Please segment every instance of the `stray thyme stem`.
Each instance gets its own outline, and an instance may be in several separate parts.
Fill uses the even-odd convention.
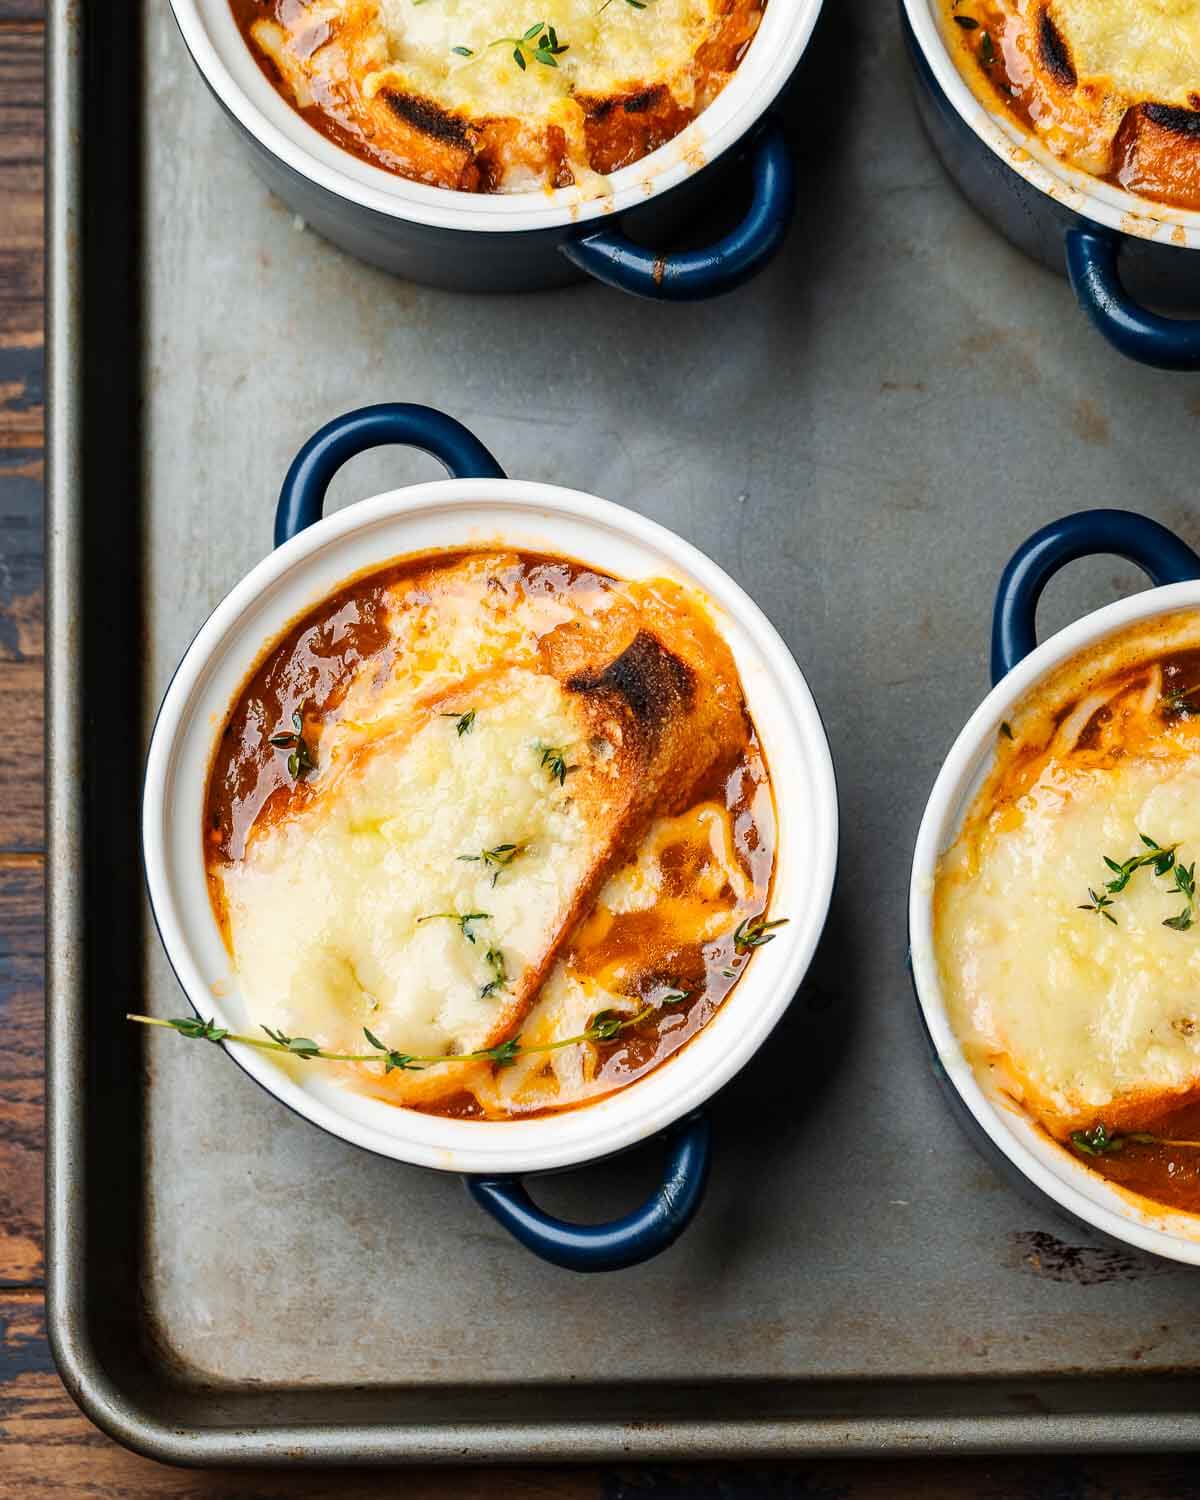
[[[463,914],[452,912],[439,912],[417,918],[417,926],[430,921],[443,919],[455,921],[459,926],[463,935],[470,943],[474,944],[476,940],[475,934],[471,931],[470,923],[489,919],[491,914],[486,912],[474,912]]]
[[[515,1061],[518,1056],[547,1053],[583,1043],[612,1041],[625,1031],[636,1027],[661,1008],[660,1004],[648,1004],[631,1017],[622,1018],[619,1012],[600,1011],[582,1033],[547,1043],[522,1046],[519,1035],[489,1048],[443,1056],[424,1056],[405,1053],[389,1048],[365,1026],[362,1031],[374,1051],[367,1053],[339,1053],[323,1051],[312,1039],[287,1037],[283,1032],[263,1027],[268,1039],[235,1033],[194,1017],[162,1019],[127,1012],[126,1019],[139,1024],[171,1029],[190,1039],[237,1043],[268,1051],[283,1052],[306,1061],[314,1058],[351,1063],[383,1062],[385,1074],[394,1070],[417,1071],[442,1064],[487,1061],[503,1066]],[[666,997],[663,1005],[685,996],[684,992]]]

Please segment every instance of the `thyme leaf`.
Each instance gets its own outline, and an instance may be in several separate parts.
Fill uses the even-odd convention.
[[[566,777],[579,768],[574,764],[568,765],[565,758],[569,750],[565,747],[547,746],[538,741],[534,747],[535,753],[540,752],[540,766],[547,769],[550,781],[557,781],[560,786],[565,785]]]
[[[482,850],[477,856],[469,854],[457,856],[458,862],[479,862],[492,870],[491,885],[495,886],[502,872],[524,851],[526,846],[506,843]]]
[[[558,68],[557,57],[568,50],[569,44],[560,42],[554,26],[541,21],[532,24],[520,37],[500,37],[489,44],[489,49],[501,45],[511,45],[513,59],[521,70],[526,71],[528,58],[550,68]]]
[[[506,965],[502,951],[498,948],[492,946],[485,954],[485,963],[491,971],[493,977],[483,985],[479,992],[479,998],[484,999],[501,990],[507,981]]]
[[[304,703],[292,715],[293,730],[279,732],[269,738],[269,743],[273,748],[289,750],[287,769],[293,781],[298,781],[316,769],[316,761],[304,736],[303,713]]]
[[[262,1029],[271,1040],[288,1053],[297,1056],[303,1060],[309,1060],[322,1054],[319,1045],[311,1039],[302,1037],[289,1037],[280,1030],[274,1030],[264,1025]]]
[[[477,710],[470,709],[460,715],[456,712],[450,712],[440,713],[440,717],[455,719],[457,733],[459,737],[471,732],[476,718]],[[454,48],[453,51],[466,55],[471,55],[468,49]]]
[[[1187,1145],[1194,1143],[1161,1141],[1159,1137],[1147,1133],[1137,1132],[1124,1134],[1110,1133],[1104,1123],[1100,1122],[1089,1129],[1071,1132],[1070,1139],[1072,1146],[1082,1154],[1093,1156],[1120,1154],[1128,1143],[1149,1144],[1153,1143]]]
[[[165,1023],[188,1038],[205,1040],[214,1043],[219,1043],[228,1036],[228,1029],[217,1027],[212,1019],[206,1021],[197,1017],[171,1019]]]
[[[1092,888],[1088,887],[1089,902],[1080,904],[1077,909],[1094,912],[1104,918],[1113,925],[1119,925],[1115,917],[1107,910],[1113,903],[1110,897],[1102,892],[1098,893]]]
[[[1175,885],[1171,889],[1172,893],[1182,895],[1187,903],[1184,910],[1163,922],[1164,926],[1179,931],[1187,931],[1193,924],[1196,914],[1195,861],[1191,866],[1185,866],[1180,862],[1174,866]]]
[[[979,49],[979,58],[982,65],[985,69],[992,67],[996,60],[996,50],[990,31],[984,30],[981,35]]]
[[[373,1034],[365,1025],[363,1031],[369,1043],[383,1053],[385,1076],[394,1070],[409,1071],[421,1071],[425,1065],[415,1060],[413,1055],[390,1049]]]
[[[1123,891],[1136,871],[1145,866],[1152,866],[1155,874],[1161,876],[1168,874],[1175,862],[1175,849],[1179,846],[1173,845],[1165,848],[1146,835],[1138,834],[1146,849],[1119,864],[1108,856],[1103,856],[1104,864],[1115,873],[1116,878],[1106,883],[1106,888],[1112,895]]]
[[[501,1067],[510,1065],[514,1062],[521,1051],[520,1042],[520,1035],[514,1037],[489,1049],[485,1049],[478,1054],[480,1058],[491,1061]]]
[[[735,930],[733,937],[735,952],[745,954],[772,941],[778,934],[773,930],[787,924],[789,919],[779,919],[767,921],[764,913],[755,917],[744,919]]]

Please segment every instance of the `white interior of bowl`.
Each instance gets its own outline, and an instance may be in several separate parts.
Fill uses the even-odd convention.
[[[1079,170],[1057,158],[1007,110],[986,108],[965,80],[947,46],[939,17],[942,0],[904,0],[905,10],[920,47],[936,79],[955,109],[980,139],[1025,180],[1078,213],[1123,233],[1193,248],[1200,247],[1200,212],[1171,207],[1134,195]]]
[[[762,948],[711,1023],[661,1068],[610,1097],[561,1115],[523,1121],[475,1122],[419,1114],[356,1095],[323,1075],[319,1064],[284,1070],[270,1055],[242,1045],[231,1048],[244,1068],[283,1101],[322,1127],[372,1150],[421,1165],[471,1172],[547,1170],[606,1155],[660,1130],[701,1103],[743,1066],[773,1029],[805,975],[825,920],[833,886],[837,841],[836,789],[828,746],[812,696],[786,645],[748,596],[708,558],[656,523],[593,496],[519,481],[463,480],[428,483],[365,500],[320,522],[271,554],[220,604],[191,645],[164,699],[148,758],[143,816],[144,851],[152,906],[169,958],[191,1002],[206,1016],[245,1032],[248,1018],[207,895],[202,846],[203,807],[209,759],[231,703],[257,657],[294,617],[332,592],[347,577],[405,554],[441,547],[493,544],[570,555],[620,577],[674,576],[705,596],[733,652],[774,783],[779,832],[772,914],[790,919],[776,940]]]
[[[965,1056],[947,1016],[934,949],[932,895],[938,858],[954,841],[966,813],[992,765],[1000,724],[1011,716],[1014,706],[1058,665],[1083,648],[1131,624],[1200,603],[1200,583],[1188,582],[1152,589],[1088,615],[1044,642],[994,688],[965,726],[942,766],[920,826],[911,876],[909,918],[912,969],[918,996],[934,1046],[949,1080],[989,1138],[1026,1177],[1075,1216],[1116,1238],[1169,1258],[1200,1265],[1200,1221],[1190,1215],[1141,1208],[1045,1135],[1032,1120],[996,1091],[984,1085]]]
[[[708,109],[671,142],[610,177],[611,194],[587,198],[576,188],[508,194],[464,193],[413,182],[375,167],[330,142],[290,107],[264,75],[240,34],[227,0],[171,0],[175,15],[190,52],[226,108],[274,155],[331,192],[392,217],[442,227],[496,232],[545,229],[619,212],[671,188],[735,143],[760,117],[790,77],[806,47],[821,7],[821,0],[769,0],[758,33],[729,84]]]

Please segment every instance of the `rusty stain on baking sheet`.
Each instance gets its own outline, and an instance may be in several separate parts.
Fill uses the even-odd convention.
[[[1072,1245],[1045,1231],[1024,1231],[1011,1234],[1006,1263],[1011,1267],[1044,1280],[1090,1286],[1119,1281],[1133,1281],[1170,1269],[1165,1263],[1120,1248]]]

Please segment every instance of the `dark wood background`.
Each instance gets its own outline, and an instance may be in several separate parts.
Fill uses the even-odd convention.
[[[791,1465],[408,1471],[401,1473],[247,1473],[174,1471],[127,1452],[103,1436],[77,1411],[56,1376],[44,1334],[42,1212],[42,983],[44,852],[42,773],[43,592],[42,489],[43,467],[42,259],[43,31],[41,0],[0,0],[0,1496],[219,1497],[330,1496],[341,1500],[403,1493],[417,1500],[466,1495],[526,1500],[663,1500],[694,1496],[701,1500],[892,1500],[904,1496],[1036,1500],[1181,1500],[1200,1495],[1200,1462],[1181,1458],[946,1460],[902,1463],[822,1462]]]

